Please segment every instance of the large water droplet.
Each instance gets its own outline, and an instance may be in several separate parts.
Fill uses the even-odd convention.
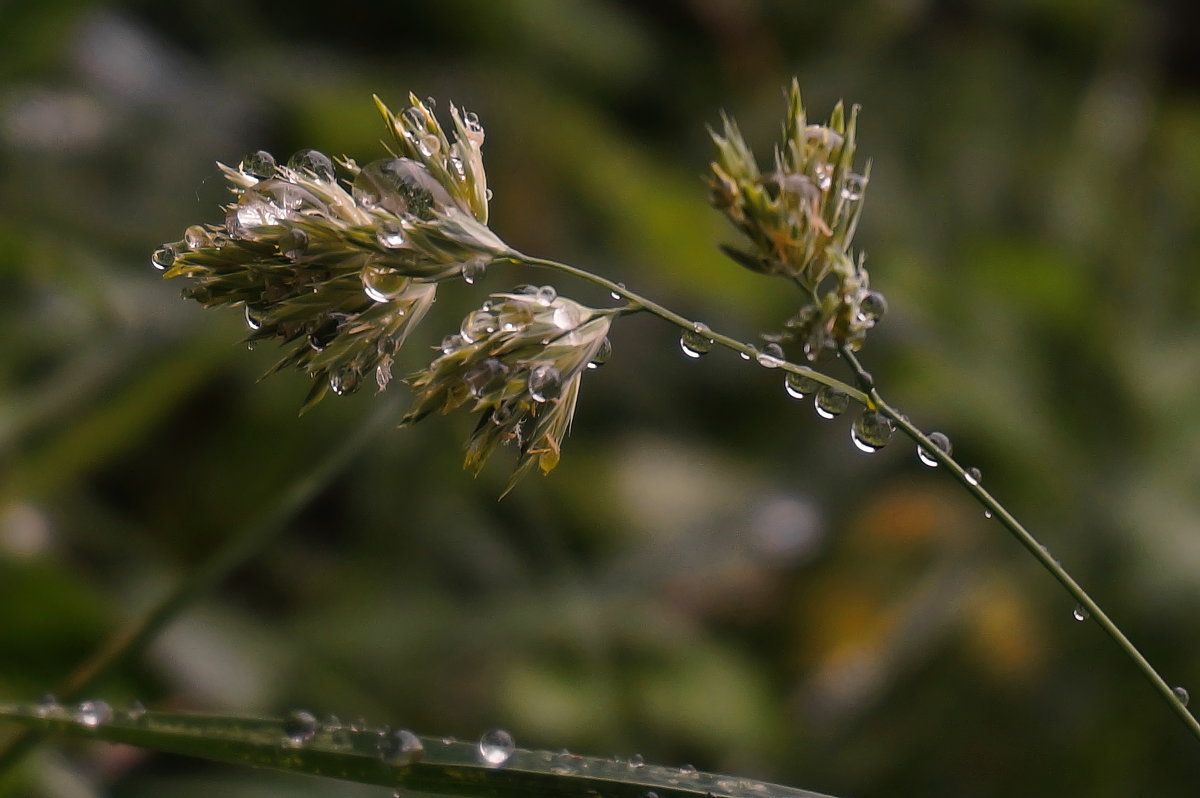
[[[109,704],[102,700],[83,701],[77,708],[74,714],[74,719],[86,726],[94,728],[111,720],[112,716],[112,710]]]
[[[263,150],[259,150],[244,156],[239,165],[239,170],[248,175],[262,179],[270,178],[274,176],[276,169],[276,161],[270,153]]]
[[[546,285],[535,288],[534,295],[537,302],[542,305],[548,307],[556,301],[557,297],[557,290],[552,286]]]
[[[1074,608],[1072,615],[1075,620],[1081,622],[1087,620],[1090,616],[1089,610],[1081,604],[1079,604]]]
[[[353,183],[352,190],[354,198],[359,204],[369,208],[379,207],[398,215],[411,214],[423,219],[433,219],[434,211],[450,207],[453,201],[442,185],[431,175],[423,164],[408,158],[374,160],[362,168]]]
[[[1181,705],[1186,707],[1189,703],[1190,697],[1188,690],[1181,686],[1176,686],[1172,688],[1172,692]]]
[[[361,375],[358,369],[352,366],[348,366],[331,373],[329,378],[330,388],[339,396],[350,394],[358,390],[361,380]]]
[[[530,398],[536,402],[542,403],[559,396],[562,386],[561,375],[556,367],[549,365],[539,365],[532,370],[528,379],[528,389]]]
[[[318,723],[316,717],[310,712],[303,710],[293,710],[288,713],[283,722],[282,730],[287,744],[295,746],[306,744],[316,737],[318,729]]]
[[[402,274],[393,269],[374,262],[370,262],[364,266],[361,272],[361,276],[364,292],[371,300],[378,302],[389,302],[402,294],[409,284],[409,279]]]
[[[789,396],[796,399],[803,399],[806,395],[810,395],[819,390],[822,385],[820,382],[808,375],[794,372],[788,372],[785,377],[785,389]]]
[[[335,174],[334,165],[330,158],[320,151],[313,149],[303,149],[293,154],[288,162],[288,167],[297,172],[303,173],[322,181],[331,182]]]
[[[151,259],[152,264],[158,271],[163,271],[169,268],[174,262],[177,256],[177,250],[173,245],[165,244],[153,252]]]
[[[612,352],[612,346],[609,338],[605,337],[594,355],[587,365],[587,369],[596,369],[607,363],[611,356]]]
[[[491,767],[498,767],[507,763],[514,754],[516,746],[511,734],[502,729],[496,729],[487,732],[480,737],[477,748],[477,754],[480,762]]]
[[[782,347],[777,343],[772,342],[766,344],[763,348],[756,356],[756,360],[758,364],[766,368],[778,368],[784,361],[784,353]]]
[[[888,442],[894,431],[894,425],[888,417],[877,411],[866,410],[857,418],[852,426],[851,436],[854,443],[862,452],[873,453],[884,447]]]
[[[470,285],[475,283],[484,273],[490,261],[485,257],[480,256],[469,259],[462,264],[462,275],[464,282]]]
[[[947,455],[950,455],[952,451],[952,446],[948,436],[940,432],[932,432],[927,437],[931,444]],[[918,456],[921,462],[928,467],[938,467],[938,462],[933,455],[922,447],[918,446],[917,451]]]
[[[820,417],[829,420],[836,417],[846,410],[849,405],[850,399],[849,395],[838,389],[827,385],[822,385],[815,396],[814,406],[817,413]]]
[[[714,345],[714,341],[710,336],[710,330],[701,323],[696,323],[693,329],[686,330],[681,334],[680,346],[685,355],[692,358],[698,358],[710,351]]]
[[[417,735],[406,729],[401,729],[381,734],[377,749],[381,758],[390,764],[397,765],[411,764],[418,761],[422,758],[424,751],[423,743]]]

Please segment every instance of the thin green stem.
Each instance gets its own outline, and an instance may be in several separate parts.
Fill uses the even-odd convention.
[[[1061,584],[1084,611],[1095,621],[1130,659],[1196,737],[1200,740],[1200,723],[1146,658],[1084,589],[1031,533],[996,499],[950,455],[937,446],[905,416],[881,398],[869,373],[863,367],[853,351],[843,345],[841,350],[843,358],[855,373],[875,408],[889,418],[906,435],[942,466],[998,520],[1037,561]]]
[[[868,395],[847,383],[810,368],[762,352],[756,347],[710,329],[707,325],[691,320],[617,283],[583,269],[556,261],[525,255],[514,250],[509,256],[510,261],[524,265],[547,268],[593,283],[630,302],[635,307],[630,310],[622,309],[623,313],[638,310],[648,312],[685,331],[700,332],[715,343],[740,354],[751,361],[787,372],[799,374],[843,392],[859,403],[868,406],[870,401]]]
[[[385,401],[354,434],[350,436],[287,489],[276,504],[238,531],[232,534],[196,568],[188,573],[137,622],[117,632],[90,657],[78,666],[56,689],[55,696],[64,701],[75,701],[120,663],[139,654],[191,605],[214,588],[232,572],[263,550],[285,526],[286,522],[298,513],[377,437],[381,429],[397,415],[394,401]],[[34,729],[26,729],[11,740],[0,752],[0,773],[7,771],[45,736]]]

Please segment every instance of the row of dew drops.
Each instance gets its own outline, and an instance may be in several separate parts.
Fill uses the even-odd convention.
[[[813,395],[815,412],[823,419],[832,420],[847,410],[851,401],[849,395],[806,374],[789,371],[785,377],[785,390],[790,397],[801,400]],[[851,438],[856,447],[866,453],[874,453],[886,446],[895,430],[893,422],[879,411],[865,410],[855,420],[851,429]],[[715,343],[707,326],[697,322],[692,329],[683,331],[680,340],[680,349],[690,358],[697,359],[710,352]],[[783,349],[776,343],[769,343],[753,357],[761,365],[767,368],[778,368],[784,361]],[[944,432],[936,431],[926,435],[929,442],[947,456],[952,454],[952,442]],[[932,468],[938,467],[939,463],[935,456],[919,444],[916,449],[918,458],[923,465]],[[981,484],[982,474],[977,466],[964,469],[964,480],[975,488]],[[1072,610],[1072,618],[1082,623],[1091,617],[1091,613],[1082,603]],[[1189,699],[1188,690],[1180,685],[1171,689],[1176,698],[1182,705],[1187,706]],[[992,511],[985,508],[985,518],[992,518]],[[749,360],[751,355],[741,351],[741,358]]]

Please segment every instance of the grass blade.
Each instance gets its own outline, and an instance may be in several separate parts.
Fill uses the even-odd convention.
[[[553,795],[562,798],[645,798],[653,793],[660,798],[696,798],[702,796],[737,798],[830,798],[812,792],[752,780],[650,765],[628,760],[591,758],[572,754],[518,749],[500,766],[485,763],[476,744],[429,737],[411,737],[412,744],[401,748],[391,728],[335,724],[306,724],[296,718],[276,719],[144,711],[114,711],[102,702],[90,702],[74,708],[54,704],[22,705],[0,704],[0,720],[16,723],[43,733],[85,738],[219,761],[437,794],[497,798],[522,798]]]

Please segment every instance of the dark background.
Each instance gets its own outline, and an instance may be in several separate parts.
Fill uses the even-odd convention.
[[[372,93],[401,108],[409,90],[477,110],[486,128],[494,230],[519,249],[589,267],[745,341],[781,325],[795,298],[724,260],[713,245],[734,236],[705,202],[706,126],[730,111],[764,160],[781,122],[784,86],[797,75],[812,118],[823,118],[838,98],[861,104],[860,150],[874,165],[859,241],[891,309],[862,355],[885,395],[925,428],[947,431],[958,453],[1095,595],[1169,680],[1200,692],[1200,324],[1200,110],[1196,5],[1092,0],[826,2],[525,0],[310,4],[198,0],[106,4],[48,0],[0,6],[0,698],[26,701],[53,687],[89,651],[260,514],[389,399],[364,391],[296,417],[307,383],[299,373],[255,381],[275,360],[269,346],[247,351],[239,312],[204,312],[150,268],[149,252],[193,223],[218,221],[225,196],[214,165],[264,147],[282,158],[305,146],[366,161],[383,153]],[[500,461],[474,481],[459,468],[469,418],[438,418],[380,435],[268,548],[180,618],[153,648],[96,691],[116,703],[274,714],[296,707],[468,738],[499,724],[523,746],[631,756],[768,779],[845,796],[1191,796],[1200,782],[1200,747],[1095,624],[1073,622],[1071,599],[947,477],[924,467],[901,440],[871,457],[850,446],[848,417],[827,423],[783,393],[781,377],[720,350],[694,363],[662,323],[635,317],[617,325],[611,363],[587,378],[561,468],[496,502],[508,475]],[[3,795],[374,795],[382,791],[100,747],[45,746],[0,786]],[[495,268],[479,286],[448,288],[401,358],[398,373],[412,371],[485,291],[553,276]],[[609,300],[590,286],[554,279],[561,292],[597,305]]]

